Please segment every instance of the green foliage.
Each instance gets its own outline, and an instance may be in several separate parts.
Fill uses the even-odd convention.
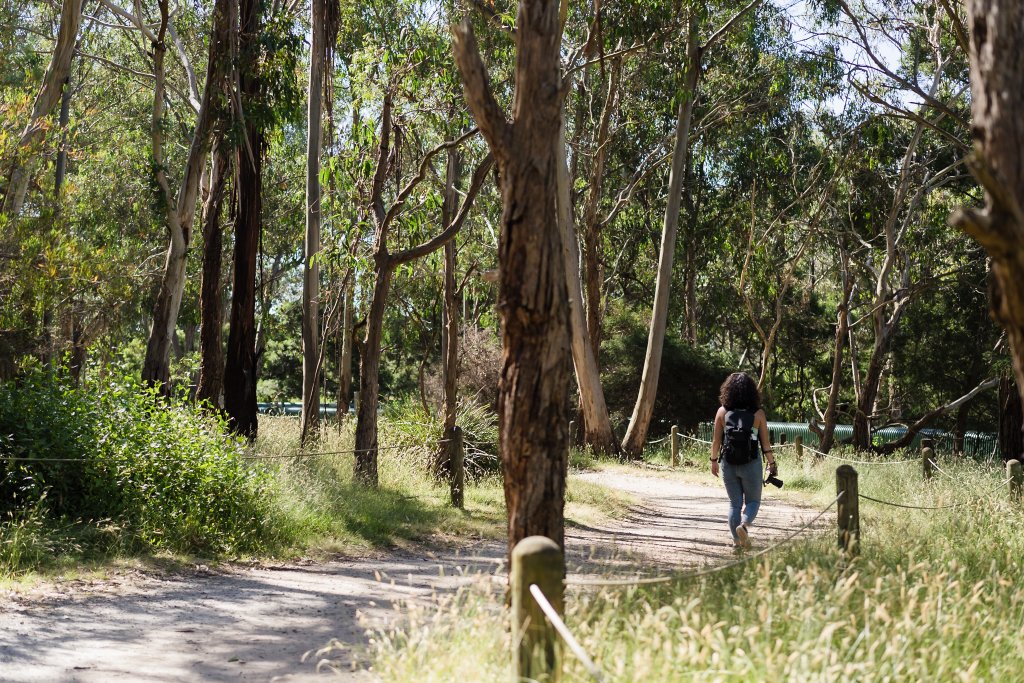
[[[43,525],[77,525],[94,528],[119,527],[119,543],[145,548],[210,554],[252,552],[266,548],[269,536],[268,477],[244,460],[245,443],[224,435],[223,425],[180,397],[166,404],[132,378],[120,377],[73,386],[67,379],[36,369],[0,386],[0,455],[19,460],[2,460],[0,483],[4,536]]]
[[[698,423],[712,418],[718,406],[718,390],[723,380],[733,369],[724,358],[692,347],[670,335],[665,341],[658,390],[650,432],[654,436],[666,434],[674,423],[684,430],[695,429]],[[608,330],[601,349],[602,383],[614,425],[620,434],[628,422],[636,398],[639,380],[642,373],[648,333],[645,323],[639,316],[623,312],[605,322]]]

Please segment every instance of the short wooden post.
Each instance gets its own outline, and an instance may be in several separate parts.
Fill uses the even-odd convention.
[[[1022,469],[1022,463],[1018,460],[1012,459],[1007,461],[1006,466],[1006,471],[1009,482],[1009,493],[1011,501],[1020,502],[1024,493],[1024,469]]]
[[[517,543],[512,552],[511,563],[513,670],[512,680],[517,683],[526,680],[554,683],[560,679],[560,661],[561,649],[557,634],[530,592],[530,586],[536,584],[559,614],[564,614],[564,596],[563,592],[564,562],[562,551],[555,542],[543,536],[530,536]]]
[[[934,469],[933,464],[935,457],[933,447],[934,442],[930,439],[922,439],[921,443],[922,447],[922,465],[923,477],[928,480],[932,477]]]
[[[576,442],[576,421],[570,421],[568,426],[569,442],[570,447],[574,446]]]
[[[802,462],[803,452],[803,439],[801,435],[797,435],[794,440],[795,446],[796,456],[797,462]]]
[[[780,439],[779,444],[784,446],[787,442],[787,435],[785,432],[781,432],[783,433],[780,433]]]
[[[840,465],[836,471],[836,489],[837,495],[842,494],[837,503],[838,517],[838,539],[839,547],[850,555],[855,555],[859,553],[860,530],[859,525],[859,508],[858,475],[855,469],[849,465]]]
[[[776,437],[774,431],[770,430],[769,431],[769,439],[770,445],[775,445],[775,441]]]
[[[360,406],[360,392],[356,390],[353,394],[353,401],[355,412],[358,414]]]
[[[451,472],[451,503],[453,507],[464,510],[464,489],[465,479],[464,456],[465,456],[463,434],[461,427],[456,425],[449,432],[449,448]]]
[[[679,434],[677,425],[673,425],[671,428],[670,447],[671,445],[671,466],[674,468],[678,466],[679,444]]]

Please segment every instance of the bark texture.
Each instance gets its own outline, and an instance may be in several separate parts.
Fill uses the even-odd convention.
[[[225,409],[233,432],[255,439],[258,427],[256,396],[257,368],[255,310],[257,258],[262,222],[262,160],[264,141],[262,130],[248,118],[244,125],[244,139],[235,149],[234,217],[235,223],[234,272],[228,341],[225,362]],[[247,107],[260,94],[257,74],[256,49],[260,27],[260,0],[240,0],[239,7],[240,32],[238,42],[239,54],[245,56],[238,77],[242,106]]]
[[[227,0],[218,0],[214,8],[205,87],[186,163],[178,189],[172,190],[163,159],[163,144],[165,87],[163,62],[167,49],[164,39],[169,25],[168,2],[160,1],[161,23],[157,40],[152,47],[153,63],[156,85],[154,89],[152,134],[155,175],[163,196],[169,241],[161,283],[153,311],[153,317],[142,374],[143,381],[168,391],[170,354],[185,286],[186,259],[191,240],[200,182],[212,140],[213,127],[222,114],[221,102],[223,98],[230,26]]]
[[[211,172],[210,192],[204,210],[203,235],[203,257],[200,296],[200,347],[201,361],[196,393],[197,401],[205,400],[217,408],[223,408],[224,357],[222,328],[223,322],[222,278],[223,228],[220,221],[230,160],[225,143],[221,140],[214,151]]]
[[[1024,391],[1024,157],[1024,63],[1024,4],[1016,0],[967,0],[973,141],[974,149],[971,170],[985,190],[986,205],[983,210],[966,209],[955,213],[953,220],[985,248],[992,260],[991,310],[994,319],[1006,329],[1018,392]]]
[[[470,25],[464,22],[453,30],[455,59],[463,78],[465,97],[498,165],[503,206],[499,244],[499,309],[502,325],[503,357],[499,386],[500,451],[509,524],[509,549],[526,536],[542,534],[564,547],[564,501],[568,450],[569,314],[560,234],[557,228],[556,201],[557,156],[564,92],[559,61],[561,38],[560,3],[554,0],[523,0],[519,3],[515,37],[517,53],[511,123],[495,101]]]

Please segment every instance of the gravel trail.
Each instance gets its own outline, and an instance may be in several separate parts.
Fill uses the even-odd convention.
[[[395,601],[428,600],[436,591],[450,591],[485,574],[504,573],[504,544],[488,541],[454,550],[385,553],[378,556],[329,562],[213,571],[201,566],[190,572],[161,575],[127,571],[105,581],[65,581],[24,593],[0,595],[0,681],[16,683],[98,683],[204,681],[375,681],[375,677],[359,665],[366,624],[380,624],[395,618]],[[590,472],[569,477],[593,482],[630,493],[640,501],[625,518],[594,527],[575,525],[566,529],[569,572],[653,574],[673,568],[718,562],[734,556],[725,521],[726,499],[723,488],[690,484],[648,473]],[[815,512],[772,499],[769,492],[751,536],[756,548],[799,528]],[[328,655],[332,661],[356,663],[343,668],[340,676],[320,662],[326,658],[317,651],[333,639],[346,644]]]

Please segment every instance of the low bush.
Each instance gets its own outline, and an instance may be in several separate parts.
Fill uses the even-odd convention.
[[[269,476],[243,459],[247,448],[243,441],[225,435],[224,424],[182,399],[163,399],[131,377],[86,382],[78,387],[61,377],[37,368],[0,385],[0,532],[5,543],[0,552],[0,567],[27,564],[13,555],[15,545],[24,553],[32,529],[74,526],[99,551],[107,538],[142,548],[211,554],[253,552],[264,548],[270,537]],[[116,527],[117,534],[93,532]]]

